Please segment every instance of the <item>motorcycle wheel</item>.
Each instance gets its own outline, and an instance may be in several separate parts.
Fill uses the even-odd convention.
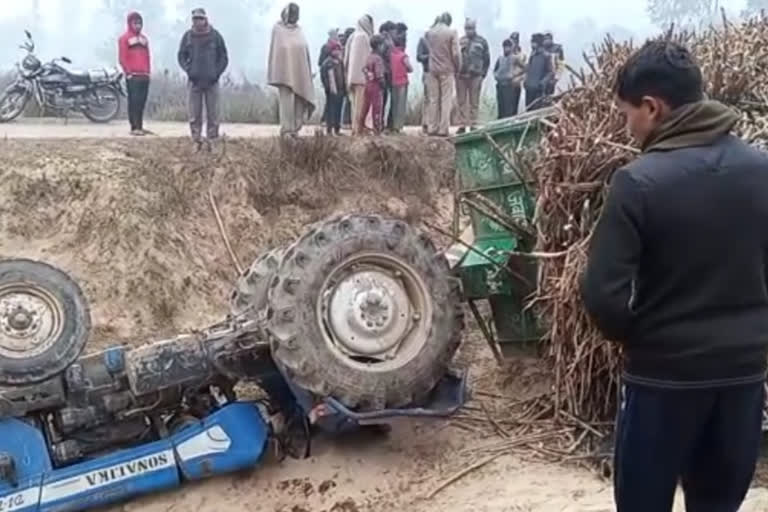
[[[6,123],[15,119],[22,114],[25,109],[30,97],[27,91],[19,89],[13,89],[4,93],[0,98],[0,123]]]
[[[120,111],[120,96],[117,90],[110,86],[102,86],[94,89],[88,98],[86,106],[83,109],[83,114],[91,121],[97,123],[108,123],[117,117]]]

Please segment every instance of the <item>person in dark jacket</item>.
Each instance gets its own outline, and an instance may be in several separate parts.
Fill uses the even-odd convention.
[[[526,70],[525,58],[519,45],[512,38],[503,41],[503,53],[498,59],[494,68],[494,75],[496,79],[497,102],[499,119],[517,116],[521,91],[521,86]]]
[[[349,100],[349,94],[347,90],[343,99],[342,116],[342,123],[345,128],[351,128],[351,110]],[[340,35],[339,39],[342,49],[342,62],[344,62],[347,42],[354,32],[354,28],[349,27]]]
[[[321,79],[324,89],[326,97],[326,122],[328,135],[340,135],[342,110],[343,100],[346,95],[345,82],[345,72],[342,57],[342,47],[338,41],[329,43],[329,54],[321,66]]]
[[[392,104],[391,100],[392,92],[392,76],[390,64],[391,60],[391,52],[395,44],[395,37],[397,30],[397,24],[391,21],[387,21],[379,27],[379,35],[383,38],[383,42],[380,53],[384,61],[385,71],[385,84],[382,92],[383,98],[382,109],[382,115],[386,114],[386,130],[392,130]],[[386,108],[389,104],[389,109]]]
[[[617,424],[614,474],[618,512],[671,512],[676,486],[681,480],[688,511],[737,511],[749,489],[760,449],[768,341],[768,156],[731,133],[740,115],[721,103],[704,99],[702,72],[686,48],[671,41],[653,41],[640,48],[619,70],[615,86],[617,104],[643,153],[614,174],[603,210],[591,240],[586,271],[582,279],[582,295],[586,308],[605,337],[622,345],[625,361]]]
[[[526,76],[524,84],[526,95],[526,110],[535,110],[544,106],[544,100],[547,88],[554,76],[554,72],[551,55],[543,49],[543,34],[536,33],[532,35],[531,44],[532,52],[528,63]]]
[[[209,23],[206,11],[200,7],[192,11],[193,26],[182,37],[178,53],[178,61],[180,66],[189,77],[188,96],[191,134],[199,149],[202,139],[202,123],[203,105],[205,105],[207,137],[209,141],[219,137],[219,80],[228,65],[228,54],[225,42],[220,33]]]
[[[545,93],[548,95],[554,95],[557,84],[560,80],[565,69],[565,61],[564,50],[562,45],[555,43],[551,30],[543,34],[543,49],[548,52],[552,59],[553,63],[553,78],[547,86]]]
[[[490,50],[487,40],[478,34],[475,20],[467,18],[465,22],[465,35],[461,38],[459,43],[461,50],[461,67],[456,79],[456,89],[459,123],[458,134],[463,134],[468,129],[475,130],[478,120],[480,100],[483,84],[490,67]]]
[[[118,45],[119,61],[126,78],[128,101],[128,113],[131,135],[142,136],[148,133],[143,126],[143,118],[149,90],[151,67],[151,58],[148,38],[143,32],[143,17],[137,12],[130,12],[127,17],[127,31],[119,38]]]
[[[341,45],[339,33],[339,28],[335,28],[328,31],[328,39],[325,44],[321,47],[318,59],[318,67],[320,68],[329,56],[331,52],[331,48],[337,45]],[[321,123],[325,123],[327,120],[328,105],[326,102],[321,119]]]

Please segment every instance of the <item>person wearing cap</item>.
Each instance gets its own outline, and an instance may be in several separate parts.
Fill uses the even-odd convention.
[[[490,68],[490,50],[486,39],[477,33],[475,20],[467,18],[465,24],[465,35],[460,39],[461,57],[461,67],[456,80],[457,98],[459,118],[459,134],[464,133],[467,128],[474,129],[478,121],[478,117],[480,97],[483,82]]]
[[[448,138],[450,127],[450,116],[454,98],[455,86],[455,78],[461,68],[461,52],[459,46],[459,39],[457,31],[451,28],[452,16],[446,12],[439,17],[439,22],[426,33],[425,40],[429,49],[428,98],[428,135]]]
[[[543,43],[544,39],[542,33],[535,33],[531,39],[531,44],[532,52],[528,62],[526,77],[524,84],[526,95],[526,106],[527,110],[533,110],[543,107],[547,89],[552,81],[554,76],[554,72],[552,60],[550,55],[543,47]]]
[[[143,18],[139,12],[130,12],[127,17],[127,31],[119,38],[118,45],[119,61],[126,78],[128,102],[128,113],[131,135],[138,136],[146,135],[148,132],[144,130],[143,123],[144,112],[148,95],[150,79],[151,65],[149,41],[143,31]]]
[[[281,136],[297,137],[303,125],[313,114],[315,107],[315,93],[308,44],[301,28],[298,24],[300,11],[298,4],[290,3],[281,11],[281,19],[273,27],[268,64],[268,84],[277,88],[279,92],[279,113],[281,128]]]
[[[188,76],[188,98],[191,136],[199,148],[202,142],[203,106],[205,106],[206,120],[206,134],[209,141],[219,138],[219,100],[220,96],[219,81],[229,63],[227,47],[221,34],[210,24],[205,9],[197,8],[192,11],[192,28],[185,33],[181,40],[178,53],[178,61],[180,66]]]
[[[515,116],[518,112],[521,93],[521,85],[526,72],[526,61],[519,44],[519,38],[515,39],[510,38],[503,42],[503,55],[498,58],[494,68],[494,75],[496,82],[498,113],[498,118],[502,119]],[[518,34],[514,33],[513,37]]]

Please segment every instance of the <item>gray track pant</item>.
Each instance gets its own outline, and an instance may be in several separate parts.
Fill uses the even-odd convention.
[[[203,108],[205,105],[206,121],[206,131],[208,139],[216,139],[219,135],[219,109],[220,91],[219,84],[217,83],[205,88],[201,88],[190,83],[188,86],[188,105],[189,119],[192,138],[196,141],[201,140],[202,136],[203,114]]]

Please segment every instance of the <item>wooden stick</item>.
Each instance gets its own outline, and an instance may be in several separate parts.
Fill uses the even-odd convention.
[[[641,150],[637,148],[630,146],[610,141],[611,140],[599,139],[599,143],[611,146],[620,149],[631,152],[635,154],[640,154]]]
[[[223,223],[213,192],[212,188],[209,188],[208,194],[211,207],[215,216],[220,234],[234,266],[237,272],[238,277],[243,275],[244,270],[232,248]]]
[[[458,472],[440,484],[425,496],[426,499],[431,499],[444,489],[459,480],[471,473],[485,466],[507,453],[501,452],[492,455]]]

